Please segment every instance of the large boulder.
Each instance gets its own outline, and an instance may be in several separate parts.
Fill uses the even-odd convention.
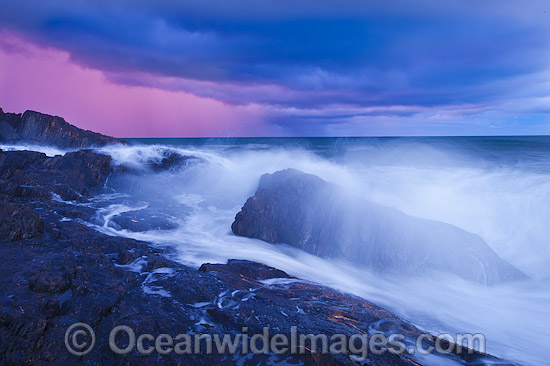
[[[315,176],[297,170],[290,169],[262,176],[256,194],[247,200],[232,225],[232,231],[238,235],[259,239],[271,243],[285,243],[322,257],[344,259],[376,271],[406,274],[427,274],[436,271],[450,272],[466,279],[486,284],[525,278],[524,274],[498,256],[481,237],[446,223],[412,217],[392,208],[375,204]]]
[[[33,111],[27,111],[23,114],[5,113],[0,109],[0,141],[23,141],[56,146],[62,148],[72,149],[77,148],[84,148],[94,146],[102,146],[113,143],[126,143],[121,140],[90,131],[81,129],[66,122],[63,118],[48,115]]]

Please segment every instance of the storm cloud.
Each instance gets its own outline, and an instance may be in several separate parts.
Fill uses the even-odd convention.
[[[113,83],[191,93],[232,105],[260,105],[266,112],[266,120],[289,134],[325,134],[329,125],[351,126],[347,134],[372,133],[379,118],[395,119],[397,123],[414,123],[420,134],[430,134],[430,121],[440,118],[463,125],[473,115],[486,121],[488,126],[495,121],[516,121],[528,113],[534,116],[534,124],[539,126],[548,121],[548,108],[544,103],[550,95],[550,29],[549,8],[546,2],[476,1],[308,1],[182,1],[32,1],[2,2],[0,14],[0,27],[42,47],[50,47],[68,52],[73,63],[101,71]],[[515,133],[510,127],[502,133]]]

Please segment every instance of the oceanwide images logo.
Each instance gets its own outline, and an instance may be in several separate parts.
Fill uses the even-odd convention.
[[[67,330],[65,334],[64,342],[67,349],[70,353],[76,356],[82,356],[87,354],[91,352],[94,348],[96,339],[95,337],[95,333],[89,325],[85,323],[73,323]]]
[[[297,326],[292,326],[288,334],[281,333],[271,334],[269,327],[264,327],[262,333],[250,334],[248,327],[242,327],[241,333],[223,334],[184,333],[176,335],[164,334],[153,335],[147,333],[137,334],[130,326],[120,325],[113,328],[108,335],[109,349],[116,354],[123,355],[135,352],[144,355],[158,354],[165,355],[173,353],[178,355],[189,354],[299,354],[315,353],[328,354],[349,354],[352,359],[357,360],[367,358],[369,354],[380,355],[384,353],[429,355],[434,353],[445,354],[453,353],[457,354],[479,352],[485,353],[486,341],[484,334],[461,334],[453,335],[446,333],[435,337],[429,334],[422,334],[413,338],[398,333],[387,335],[381,333],[344,335],[308,334],[298,333]],[[68,351],[75,356],[84,356],[92,351],[96,343],[96,334],[90,326],[84,323],[74,323],[65,332],[65,344]]]

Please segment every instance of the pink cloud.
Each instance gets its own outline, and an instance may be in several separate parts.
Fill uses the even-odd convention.
[[[264,121],[265,113],[262,107],[257,105],[239,106],[229,105],[217,100],[198,96],[182,91],[167,90],[155,87],[128,86],[109,81],[101,71],[84,67],[72,61],[69,53],[55,49],[41,47],[26,41],[20,37],[6,32],[0,32],[0,107],[9,112],[22,112],[29,109],[64,117],[67,121],[80,127],[119,137],[179,137],[246,136],[269,135],[270,131]]]

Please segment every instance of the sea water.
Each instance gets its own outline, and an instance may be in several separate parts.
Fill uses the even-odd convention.
[[[431,137],[427,138],[250,138],[228,139],[133,139],[130,146],[118,145],[101,148],[97,150],[110,155],[115,163],[127,166],[138,172],[108,183],[114,194],[100,197],[103,224],[89,224],[107,234],[134,238],[173,248],[175,259],[194,268],[206,262],[223,263],[232,258],[258,261],[281,269],[292,275],[364,298],[390,310],[424,330],[434,333],[481,333],[486,336],[488,353],[526,365],[543,365],[547,363],[550,321],[550,137]],[[320,258],[286,245],[273,245],[258,240],[235,236],[231,231],[231,223],[247,198],[253,195],[261,175],[288,168],[300,169],[351,190],[367,200],[398,209],[412,216],[450,223],[482,237],[497,254],[529,276],[529,280],[490,286],[478,285],[448,274],[414,277],[373,273],[335,258]],[[136,232],[117,229],[108,222],[120,213],[145,209],[163,211],[178,225],[177,229]],[[203,162],[156,174],[147,168],[148,161],[161,159],[168,150],[200,158]]]

